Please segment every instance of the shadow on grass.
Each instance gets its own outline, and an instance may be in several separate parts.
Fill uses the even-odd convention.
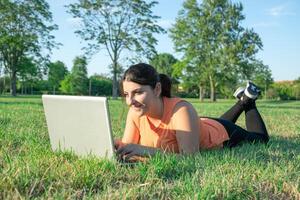
[[[260,108],[275,109],[289,109],[296,110],[300,110],[300,106],[295,106],[297,105],[293,106],[285,106],[271,105],[261,105],[257,106]]]
[[[234,156],[240,160],[254,160],[258,162],[266,163],[270,162],[281,163],[286,163],[295,160],[300,153],[300,138],[299,136],[287,138],[280,136],[271,136],[268,144],[245,144],[238,147],[233,148],[232,151],[234,151]]]
[[[0,98],[13,99],[40,99],[41,97],[41,95],[18,95],[14,97],[15,96],[7,95],[0,95]]]
[[[264,164],[271,163],[280,165],[295,161],[300,153],[300,137],[294,137],[286,138],[279,136],[272,136],[268,144],[245,144],[231,149],[227,148],[215,150],[208,150],[202,151],[195,155],[159,155],[151,160],[148,165],[143,165],[139,167],[140,175],[146,180],[147,176],[157,177],[166,181],[173,181],[182,178],[183,174],[188,175],[194,174],[196,170],[204,171],[216,165],[222,165],[229,162],[234,167],[235,164],[240,165],[241,162],[251,162]]]
[[[287,104],[294,104],[292,103],[299,104],[300,106],[300,101],[294,100],[288,100],[290,101],[286,100],[277,101],[273,100],[261,100],[263,101],[259,101],[259,103],[264,104],[276,104],[274,105],[282,104],[280,105]]]
[[[23,101],[20,102],[16,101],[9,101],[3,102],[3,100],[0,104],[1,106],[1,104],[10,105],[40,105],[41,107],[42,103],[43,102],[37,102],[27,101],[29,102]]]
[[[273,136],[270,141],[268,145],[269,154],[267,155],[266,156],[267,159],[275,161],[282,160],[288,160],[296,158],[296,156],[300,155],[300,136],[298,136],[287,138],[280,136]]]

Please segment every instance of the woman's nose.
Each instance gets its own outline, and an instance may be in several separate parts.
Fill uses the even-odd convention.
[[[131,106],[135,100],[134,99],[132,96],[127,96],[126,98],[126,102],[128,106]]]

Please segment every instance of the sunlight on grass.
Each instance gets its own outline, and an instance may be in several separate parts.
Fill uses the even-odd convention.
[[[115,162],[92,157],[82,158],[67,152],[52,152],[40,97],[28,97],[18,98],[0,97],[0,199],[38,198],[50,199],[80,199],[84,198],[101,199],[189,199],[300,199],[300,124],[300,102],[281,102],[259,101],[258,106],[265,121],[271,137],[268,145],[253,145],[247,144],[231,150],[226,149],[207,151],[202,151],[194,155],[166,155],[158,154],[145,163],[139,163],[133,166],[124,166]],[[115,137],[121,137],[124,129],[127,107],[119,100],[110,100],[109,104],[113,129]],[[235,102],[228,100],[214,103],[206,102],[200,103],[196,100],[189,100],[196,108],[200,116],[218,117]],[[243,115],[238,122],[241,126],[245,125]]]

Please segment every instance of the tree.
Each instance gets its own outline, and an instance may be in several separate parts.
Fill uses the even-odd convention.
[[[47,55],[41,55],[42,50],[46,49],[50,51],[57,44],[53,42],[54,37],[50,33],[52,30],[57,29],[57,25],[51,25],[52,19],[52,15],[49,10],[49,6],[47,2],[43,0],[0,0],[0,56],[3,60],[4,65],[9,73],[11,80],[11,93],[14,97],[16,94],[16,89],[17,73],[20,67],[21,58],[26,57],[30,55],[40,59],[47,58]]]
[[[59,89],[61,92],[69,94],[73,94],[74,92],[72,78],[72,74],[69,74],[65,76],[64,80],[62,80],[61,85]]]
[[[281,100],[292,100],[297,98],[293,95],[295,94],[293,86],[294,85],[294,81],[276,81],[278,82],[274,82],[271,87],[275,90],[275,94],[272,98],[276,97]]]
[[[296,100],[299,100],[300,98],[300,77],[298,77],[294,82],[294,95]]]
[[[271,71],[267,65],[264,65],[262,61],[258,60],[257,60],[252,63],[253,67],[253,71],[249,79],[252,80],[259,86],[264,90],[264,97],[267,98],[267,91],[272,83],[273,83],[273,80]]]
[[[28,93],[28,85],[31,89],[31,95],[33,92],[33,87],[34,85],[37,81],[42,79],[42,75],[41,71],[40,71],[37,63],[35,63],[34,59],[31,57],[25,57],[21,58],[18,69],[17,78],[18,76],[21,83],[21,94],[25,94]]]
[[[204,78],[202,78],[204,74],[200,69],[202,68],[197,68],[193,67],[194,63],[190,60],[186,59],[179,61],[174,65],[173,75],[180,78],[183,81],[182,86],[183,86],[185,90],[194,90],[194,88],[198,88],[199,92],[196,93],[199,94],[199,100],[202,101],[204,100],[205,91],[206,91],[207,84]]]
[[[245,69],[254,58],[254,56],[262,46],[259,36],[251,29],[244,29],[240,24],[244,17],[242,14],[243,7],[240,3],[234,4],[226,0],[205,0],[199,5],[196,0],[186,0],[183,5],[183,9],[180,11],[175,24],[171,29],[171,37],[174,42],[176,52],[183,52],[183,59],[188,61],[190,68],[191,66],[198,75],[199,89],[204,88],[203,83],[210,83],[210,97],[214,102],[215,98],[216,87],[228,79],[232,79],[244,75]]]
[[[117,82],[118,70],[121,54],[124,50],[130,51],[145,55],[149,57],[156,51],[154,46],[157,42],[152,33],[159,33],[164,32],[162,28],[156,24],[156,20],[160,17],[153,15],[151,9],[157,2],[152,0],[148,3],[142,0],[104,0],[100,1],[90,0],[86,0],[72,4],[68,5],[69,11],[73,17],[81,19],[82,25],[76,32],[83,39],[88,42],[87,52],[91,54],[98,52],[101,48],[105,48],[112,62],[113,68],[113,97],[117,98],[117,90],[118,84]]]
[[[174,69],[174,66],[178,61],[174,56],[168,53],[160,53],[162,54],[157,54],[152,58],[150,60],[150,64],[154,67],[155,67],[158,72],[169,76],[172,82],[173,90],[175,90],[176,93],[178,89],[179,80],[175,73],[173,73]]]
[[[7,77],[5,71],[1,57],[0,58],[0,94],[4,93],[6,90]]]
[[[49,71],[48,74],[48,81],[52,89],[53,93],[54,95],[55,93],[57,88],[61,87],[60,86],[61,81],[64,80],[65,76],[68,74],[68,70],[64,63],[60,61],[57,61],[53,63],[49,63],[48,66]]]
[[[7,93],[5,92],[9,91],[9,84],[10,80],[8,76],[6,75],[2,76],[0,78],[0,94]]]
[[[4,75],[4,71],[3,60],[1,56],[1,53],[0,56],[0,78],[3,72]]]
[[[66,76],[64,80],[61,83],[61,91],[68,93],[80,95],[83,95],[88,93],[88,86],[87,67],[87,62],[86,57],[82,56],[78,56],[80,57],[76,57],[73,62],[73,67],[70,74]]]
[[[106,77],[106,76],[95,74],[89,78],[90,80],[90,95],[103,96],[108,96],[112,94],[112,81],[111,79]]]
[[[74,64],[72,70],[73,85],[74,91],[77,94],[83,95],[88,93],[88,85],[87,62],[86,57],[82,56],[80,57],[76,57],[74,60]]]
[[[174,56],[168,53],[161,53],[156,55],[152,58],[150,60],[150,64],[154,67],[155,67],[158,72],[161,73],[168,75],[170,77],[174,76],[173,75],[174,64],[178,61]]]

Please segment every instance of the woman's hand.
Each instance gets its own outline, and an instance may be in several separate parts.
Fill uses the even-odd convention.
[[[139,157],[147,157],[152,156],[156,153],[160,151],[156,148],[148,147],[136,144],[125,144],[118,148],[116,154],[117,152],[118,158],[119,160],[124,161],[140,160],[142,160],[137,158]]]
[[[121,139],[115,139],[114,142],[114,146],[115,150],[117,150],[123,146],[125,145],[122,141]]]

